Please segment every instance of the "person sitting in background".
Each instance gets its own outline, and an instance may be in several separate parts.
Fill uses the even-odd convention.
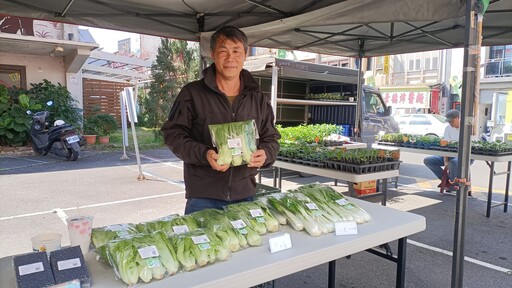
[[[456,191],[460,188],[454,183],[455,177],[458,171],[458,158],[454,157],[446,157],[434,155],[425,158],[423,162],[438,178],[442,181],[444,171],[443,166],[447,167],[449,174],[449,178],[451,185],[445,190],[448,192]],[[459,141],[460,123],[460,111],[453,109],[447,112],[445,116],[446,120],[449,124],[445,129],[443,139],[449,142],[454,141]],[[469,189],[469,194],[471,197],[471,189]],[[473,161],[469,162],[472,164]],[[440,184],[438,187],[442,186]]]

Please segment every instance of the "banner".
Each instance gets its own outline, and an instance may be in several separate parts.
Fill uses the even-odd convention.
[[[411,91],[408,92],[404,91],[400,92],[392,91],[387,92],[381,91],[383,99],[387,106],[391,106],[394,108],[430,108],[430,103],[431,93],[424,91],[415,91],[417,92]]]

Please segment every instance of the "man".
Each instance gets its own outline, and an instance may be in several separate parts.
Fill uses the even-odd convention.
[[[273,110],[269,100],[261,92],[258,84],[247,70],[243,69],[248,49],[247,37],[241,30],[232,26],[226,26],[221,28],[212,35],[210,42],[211,54],[214,63],[203,71],[204,78],[186,85],[179,94],[162,129],[164,140],[172,152],[184,162],[184,179],[187,200],[185,214],[208,208],[221,208],[227,204],[252,200],[255,194],[257,168],[272,166],[279,151],[278,140],[280,136],[274,124]],[[255,119],[259,137],[257,150],[253,153],[249,164],[235,167],[217,165],[218,154],[213,144],[207,125],[242,121]]]
[[[439,156],[433,155],[434,156],[429,156],[424,159],[424,163],[441,181],[443,176],[443,170],[442,166],[448,167],[449,173],[449,178],[451,183],[453,183],[457,172],[458,172],[458,158],[446,157]],[[449,124],[445,129],[444,133],[443,140],[452,141],[459,141],[460,115],[460,111],[453,109],[446,112],[446,120]],[[458,190],[458,187],[455,183],[449,186],[446,191],[450,192]],[[468,193],[471,195],[471,192]]]

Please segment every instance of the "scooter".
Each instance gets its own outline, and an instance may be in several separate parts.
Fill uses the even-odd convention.
[[[70,161],[75,161],[78,159],[81,148],[86,142],[84,138],[79,135],[71,124],[65,124],[65,122],[61,120],[56,120],[53,127],[46,129],[48,125],[46,121],[49,115],[49,111],[41,111],[36,113],[32,117],[32,121],[31,128],[29,133],[32,140],[32,148],[35,154],[44,156],[48,153],[51,153],[57,156],[64,157]],[[53,143],[49,149],[45,151],[47,147],[48,143]]]

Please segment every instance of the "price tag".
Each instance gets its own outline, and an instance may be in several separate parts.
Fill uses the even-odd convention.
[[[344,205],[349,203],[348,200],[344,199],[343,199],[336,200],[336,204],[337,202],[338,204],[343,206]]]
[[[230,139],[226,140],[228,141],[228,147],[231,148],[241,148],[242,146],[242,142],[240,138],[232,138],[234,139]]]
[[[75,268],[81,267],[81,262],[79,258],[75,258],[71,259],[60,261],[57,262],[57,266],[59,271]]]
[[[260,217],[264,216],[263,211],[260,209],[250,209],[249,211],[252,217]]]
[[[290,234],[286,233],[280,236],[270,238],[269,241],[270,252],[273,253],[288,249],[292,247],[291,239]]]
[[[207,235],[202,235],[198,236],[193,236],[191,237],[195,245],[196,244],[201,244],[210,242],[209,237],[208,239]]]
[[[44,271],[44,267],[42,262],[38,262],[30,264],[27,265],[23,265],[18,267],[19,271],[19,275],[21,276],[30,274]]]
[[[244,221],[240,219],[239,220],[233,221],[231,221],[232,226],[237,229],[240,229],[246,227],[246,225]]]
[[[145,247],[142,248],[139,248],[138,251],[142,259],[144,259],[152,257],[158,257],[159,255],[157,248],[153,245]]]
[[[179,234],[180,234],[184,233],[189,232],[188,226],[186,225],[176,225],[178,226],[173,226],[172,228],[174,233]]]
[[[335,225],[335,234],[336,236],[349,235],[357,235],[358,233],[357,229],[357,225],[355,221],[342,221],[340,222],[336,222]]]
[[[305,205],[311,210],[319,210],[319,209],[315,203],[306,203]]]

